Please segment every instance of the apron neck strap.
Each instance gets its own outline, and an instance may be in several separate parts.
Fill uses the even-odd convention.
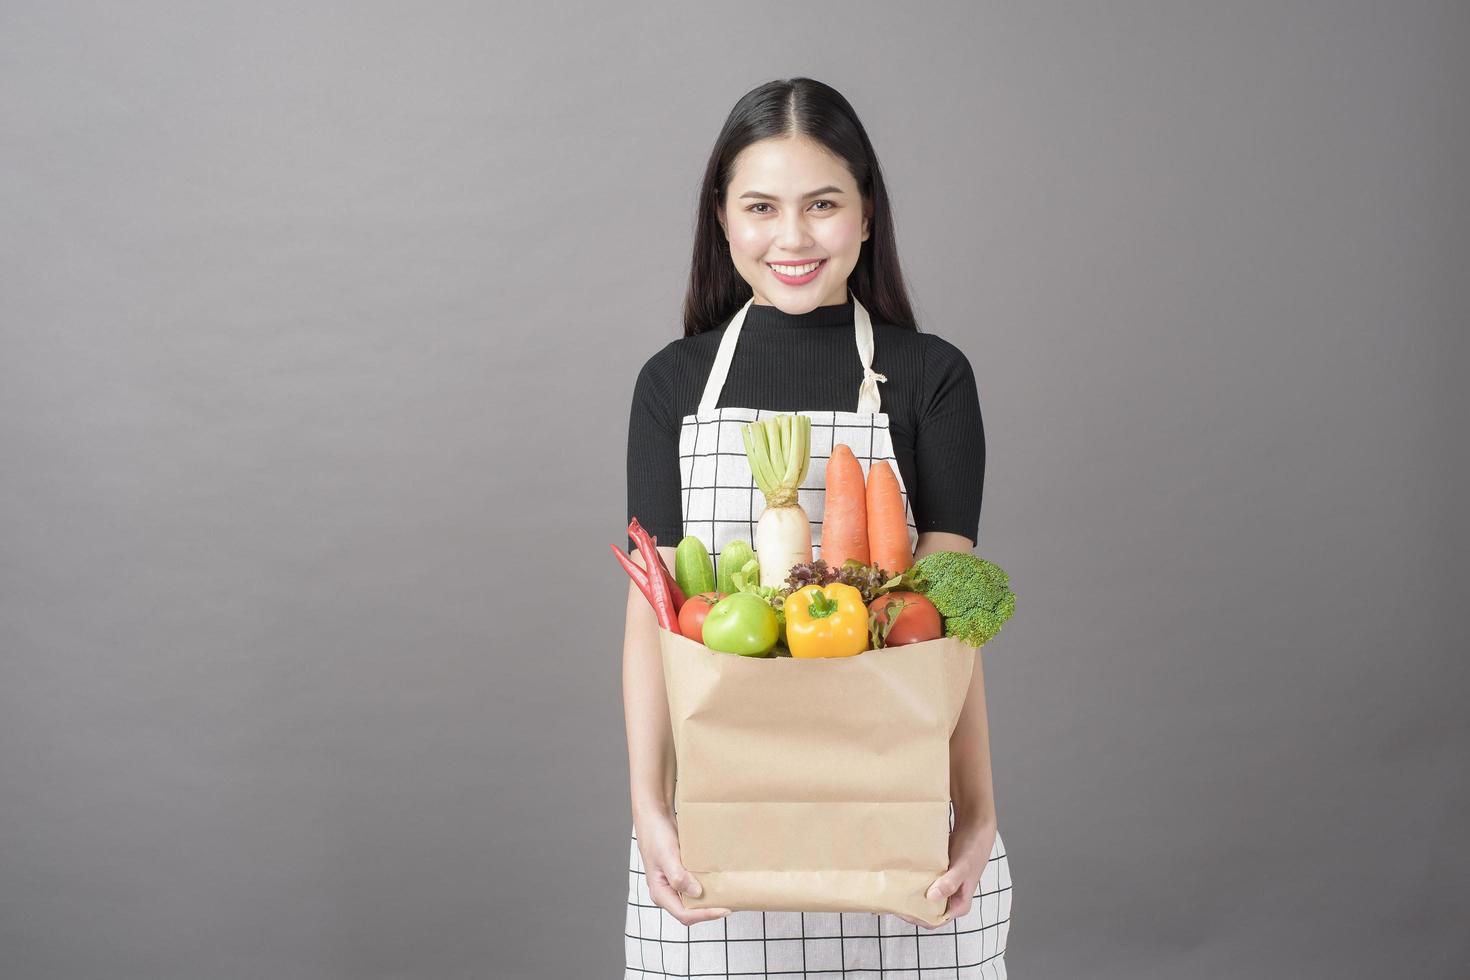
[[[863,369],[863,377],[859,387],[856,413],[863,415],[877,414],[882,406],[877,383],[887,377],[872,370],[874,342],[870,316],[864,306],[853,295],[855,337],[858,355]],[[714,412],[725,383],[746,315],[754,299],[753,295],[735,314],[725,329],[697,410],[700,415]]]

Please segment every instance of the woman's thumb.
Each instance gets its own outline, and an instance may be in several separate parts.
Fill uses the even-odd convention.
[[[683,866],[677,868],[675,872],[671,877],[676,883],[677,891],[698,899],[702,894],[702,886]]]
[[[926,893],[926,897],[931,900],[946,898],[958,889],[959,882],[947,876],[942,876],[933,883]]]

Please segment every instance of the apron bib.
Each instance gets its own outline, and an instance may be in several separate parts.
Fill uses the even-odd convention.
[[[1006,977],[1004,956],[1010,913],[1010,875],[1004,845],[999,833],[968,914],[933,930],[921,929],[892,914],[736,911],[722,919],[685,926],[651,900],[634,827],[631,837],[625,940],[625,980],[663,980],[664,976],[740,977],[744,980],[803,971],[835,978],[858,975],[875,980],[916,976],[920,967],[957,967],[959,979]],[[888,414],[882,412],[878,383],[888,379],[872,370],[874,343],[870,315],[853,296],[856,351],[863,369],[855,410],[786,412],[756,407],[717,407],[752,296],[727,324],[696,412],[681,419],[679,454],[684,534],[698,537],[718,564],[720,551],[735,539],[751,543],[766,502],[749,468],[740,426],[782,414],[802,414],[812,418],[808,473],[798,489],[798,501],[810,520],[814,559],[821,557],[820,541],[825,499],[825,471],[834,444],[848,444],[866,475],[873,462],[886,460],[899,480],[912,549],[917,545],[916,523],[891,442]]]
[[[717,406],[752,298],[735,314],[725,331],[696,413],[682,418],[679,447],[684,534],[699,537],[714,558],[733,539],[753,543],[756,523],[765,507],[764,497],[751,474],[740,429],[743,425],[785,413],[773,409]],[[864,371],[854,411],[800,411],[811,418],[809,470],[798,489],[798,502],[810,518],[814,558],[820,557],[820,541],[825,499],[825,471],[834,444],[845,443],[852,449],[865,474],[874,460],[887,460],[898,479],[904,503],[911,549],[917,544],[917,531],[906,488],[893,451],[887,414],[882,412],[877,383],[888,379],[872,370],[873,336],[869,314],[853,297],[857,353]]]

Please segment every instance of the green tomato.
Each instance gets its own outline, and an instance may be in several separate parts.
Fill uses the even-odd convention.
[[[704,644],[713,650],[748,656],[764,656],[775,646],[778,636],[778,624],[775,610],[765,598],[749,593],[734,593],[718,601],[709,611],[702,625],[702,637]]]

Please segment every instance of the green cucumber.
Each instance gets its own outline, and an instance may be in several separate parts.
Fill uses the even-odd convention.
[[[705,545],[697,536],[688,535],[681,540],[676,548],[674,574],[675,580],[679,587],[686,597],[690,597],[715,590],[715,580],[713,564]]]
[[[744,567],[747,562],[755,559],[755,554],[750,544],[742,540],[735,540],[728,544],[719,556],[718,570],[717,591],[730,595],[736,591],[733,581],[733,575]],[[754,579],[758,582],[758,570]]]

